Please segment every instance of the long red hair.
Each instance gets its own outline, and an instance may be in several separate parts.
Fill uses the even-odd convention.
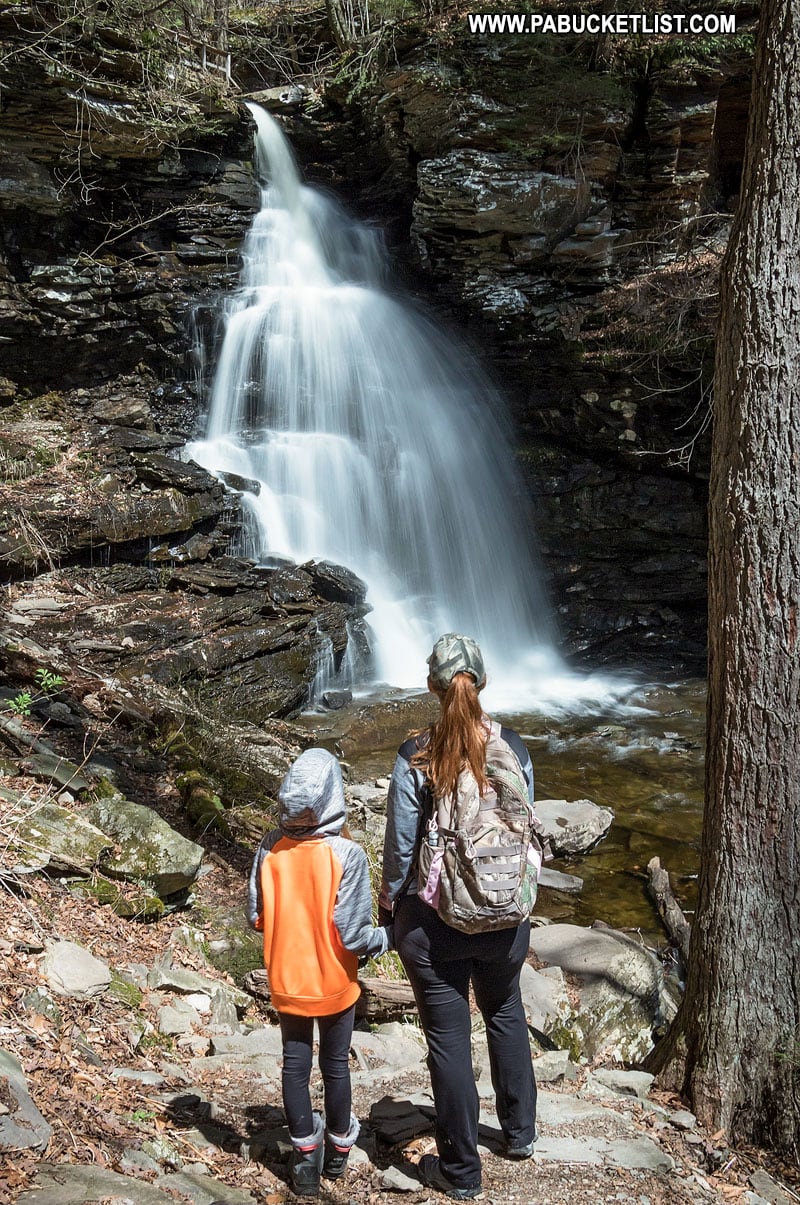
[[[422,747],[412,756],[411,763],[424,770],[435,798],[444,798],[455,794],[459,773],[468,767],[482,792],[489,786],[486,771],[486,751],[487,733],[477,686],[471,673],[461,672],[454,675],[446,692],[440,695],[441,715],[424,733]]]

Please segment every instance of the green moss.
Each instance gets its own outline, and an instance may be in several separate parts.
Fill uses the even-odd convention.
[[[132,1010],[138,1010],[142,1004],[143,994],[133,982],[123,976],[119,972],[112,970],[111,982],[107,991],[115,999],[126,1007]]]
[[[209,952],[209,960],[217,969],[230,975],[236,984],[240,984],[247,973],[257,969],[262,969],[264,965],[263,952],[263,940],[260,933],[242,927],[241,929],[231,928],[226,929],[226,936],[231,943],[227,950]]]
[[[4,419],[8,422],[14,423],[31,419],[49,419],[62,417],[66,409],[66,402],[63,394],[56,391],[51,391],[44,394],[31,397],[21,398],[12,405],[4,409]]]
[[[215,827],[226,833],[228,829],[223,802],[205,773],[197,768],[180,773],[176,779],[176,785],[180,793],[188,815],[201,828]]]
[[[268,814],[274,814],[274,802],[265,794],[264,785],[255,775],[244,768],[241,748],[235,735],[226,740],[229,722],[236,717],[236,708],[225,708],[225,702],[204,691],[195,697],[193,710],[179,730],[170,729],[165,736],[162,747],[164,753],[181,771],[176,777],[176,783],[188,812],[198,824],[205,826],[210,823],[229,835],[228,810],[246,798],[256,809],[261,802]]]
[[[553,1025],[547,1037],[560,1049],[567,1050],[572,1061],[579,1064],[582,1054],[580,1038],[576,1030],[565,1022],[559,1021]]]
[[[118,884],[108,879],[97,876],[90,880],[84,880],[72,887],[73,893],[86,898],[91,898],[104,905],[110,906],[117,915],[125,919],[152,922],[159,920],[164,914],[165,906],[162,900],[156,895],[142,891],[132,896],[123,894]]]
[[[119,791],[108,778],[103,777],[96,782],[88,798],[98,802],[105,799],[110,799],[118,795]]]

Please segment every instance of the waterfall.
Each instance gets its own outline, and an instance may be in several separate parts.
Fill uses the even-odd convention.
[[[407,303],[386,291],[386,261],[379,233],[350,219],[334,200],[303,184],[284,134],[268,113],[250,104],[257,128],[256,157],[263,203],[244,244],[241,286],[226,302],[224,338],[211,394],[206,437],[187,448],[187,454],[213,472],[231,472],[261,481],[260,495],[244,499],[259,558],[328,559],[351,568],[368,586],[375,680],[403,687],[424,687],[427,657],[434,639],[448,629],[468,633],[480,641],[495,689],[486,693],[492,704],[582,693],[552,650],[550,628],[531,540],[531,520],[502,419],[503,402],[465,350]]]

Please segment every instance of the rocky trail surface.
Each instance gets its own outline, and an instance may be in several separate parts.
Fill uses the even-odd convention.
[[[0,994],[0,1198],[35,1205],[133,1201],[140,1205],[276,1204],[293,1198],[287,1186],[289,1145],[281,1107],[279,1030],[262,1006],[209,961],[227,945],[230,914],[242,911],[246,860],[211,845],[190,906],[150,924],[134,923],[77,896],[59,881],[36,878],[15,889],[4,879],[6,923],[0,945],[3,970]],[[534,1049],[540,1090],[539,1141],[532,1161],[513,1164],[502,1158],[484,1036],[476,1016],[473,1057],[480,1097],[485,1201],[572,1205],[589,1200],[649,1205],[685,1205],[700,1201],[785,1202],[795,1199],[759,1166],[759,1153],[728,1151],[722,1135],[704,1134],[678,1100],[653,1091],[649,1075],[570,1060],[568,1052]],[[433,1147],[433,1111],[420,1031],[412,1014],[403,1020],[357,1028],[351,1056],[354,1104],[363,1129],[344,1181],[324,1185],[321,1199],[341,1203],[438,1200],[416,1178],[414,1163]],[[322,1102],[317,1073],[311,1083],[317,1106]]]
[[[281,1107],[279,1031],[251,972],[262,962],[257,940],[243,921],[246,881],[254,846],[272,822],[276,787],[291,760],[316,737],[290,722],[257,715],[277,681],[282,631],[307,632],[325,617],[360,610],[353,576],[329,566],[286,567],[259,576],[248,562],[219,557],[188,569],[169,565],[170,585],[133,564],[59,566],[6,587],[0,649],[0,888],[5,920],[0,946],[0,1199],[34,1205],[267,1203],[293,1199],[288,1186],[289,1145]],[[790,1202],[797,1173],[766,1162],[762,1152],[729,1150],[724,1135],[703,1133],[678,1100],[654,1091],[649,1077],[633,1070],[675,1008],[675,991],[656,956],[626,933],[545,921],[534,928],[522,985],[540,1087],[539,1139],[533,1161],[513,1165],[502,1157],[484,1037],[476,1014],[473,1059],[480,1095],[485,1201],[574,1205],[588,1200],[677,1205],[698,1201]],[[433,1110],[421,1036],[411,1004],[361,1021],[351,1043],[354,1102],[363,1130],[345,1180],[324,1186],[323,1199],[339,1202],[435,1201],[415,1176],[415,1161],[433,1148]],[[540,802],[556,852],[592,849],[607,831],[613,814],[587,800]],[[374,861],[385,817],[386,778],[348,784],[350,828]],[[542,892],[580,890],[580,880],[549,870]],[[369,971],[388,986],[402,971],[391,955]],[[359,724],[371,733],[375,717],[360,716],[341,746],[357,748]],[[309,636],[294,651],[306,668],[314,664]],[[248,683],[243,715],[231,683]],[[290,675],[284,706],[292,706]]]

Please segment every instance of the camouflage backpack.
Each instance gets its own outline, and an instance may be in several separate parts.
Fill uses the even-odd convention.
[[[469,770],[461,771],[453,797],[433,801],[432,812],[423,835],[418,858],[419,897],[436,909],[441,919],[460,931],[471,933],[514,927],[529,917],[535,902],[544,848],[536,831],[541,828],[530,806],[525,780],[518,758],[500,734],[499,725],[492,723],[485,756],[489,789],[481,797],[476,779]]]

